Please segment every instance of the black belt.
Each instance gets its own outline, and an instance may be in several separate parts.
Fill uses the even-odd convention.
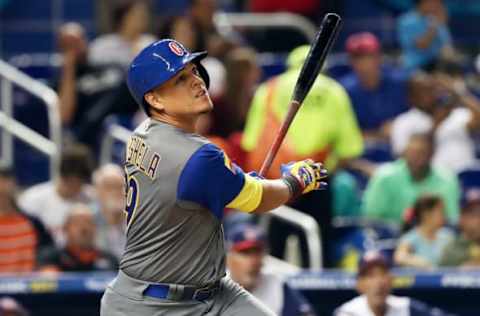
[[[220,286],[220,282],[219,280],[214,283],[210,285],[203,287],[197,287],[184,285],[174,284],[149,284],[143,293],[144,295],[152,297],[164,299],[168,299],[180,301],[185,300],[194,300],[201,301],[206,300],[212,297],[218,290]]]

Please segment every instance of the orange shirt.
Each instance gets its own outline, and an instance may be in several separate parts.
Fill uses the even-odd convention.
[[[15,213],[6,215],[0,216],[0,273],[15,272],[29,272],[34,270],[36,261],[36,255],[37,237],[36,232],[32,224],[27,218],[20,214]]]

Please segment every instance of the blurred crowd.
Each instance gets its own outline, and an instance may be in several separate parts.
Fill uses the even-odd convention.
[[[323,162],[330,172],[328,190],[311,193],[292,203],[292,207],[312,216],[320,225],[324,266],[356,269],[358,259],[364,251],[376,250],[397,266],[431,269],[444,266],[469,268],[480,267],[480,170],[477,164],[480,151],[480,64],[475,65],[475,55],[456,47],[449,28],[449,13],[443,0],[416,0],[398,16],[397,28],[399,52],[386,54],[377,36],[364,30],[351,34],[341,46],[347,61],[342,64],[329,63],[317,79],[291,127],[268,177],[278,177],[280,163],[309,158]],[[111,11],[112,33],[101,35],[89,41],[81,25],[71,21],[58,29],[58,49],[63,61],[59,76],[52,84],[59,95],[59,110],[65,136],[58,178],[32,187],[17,189],[12,169],[0,169],[0,272],[41,272],[115,270],[123,250],[126,229],[123,214],[125,199],[123,168],[116,164],[98,165],[98,154],[105,121],[113,115],[128,119],[127,127],[133,127],[146,117],[134,102],[125,83],[125,70],[134,55],[146,45],[160,38],[175,38],[192,51],[209,50],[205,65],[211,76],[210,91],[215,107],[212,113],[203,115],[197,131],[225,150],[232,160],[247,171],[258,170],[287,110],[291,94],[309,47],[300,45],[289,53],[283,73],[265,79],[258,61],[258,54],[241,32],[230,32],[228,38],[212,19],[219,5],[216,0],[191,0],[184,15],[166,17],[155,31],[151,27],[153,18],[147,1],[118,1]],[[230,244],[228,261],[232,276],[247,288],[269,297],[274,293],[283,298],[283,281],[260,273],[266,251],[278,257],[285,254],[285,241],[290,234],[298,234],[302,245],[300,266],[309,266],[303,235],[279,222],[273,222],[267,237],[240,220],[225,231]],[[338,228],[349,226],[358,230],[388,227],[394,246],[352,249]],[[257,12],[289,11],[302,14],[316,22],[321,1],[265,1],[249,1],[250,9]],[[269,280],[277,290],[259,286],[258,279]],[[297,307],[309,316],[309,309],[300,297]],[[250,229],[254,237],[252,243],[245,243]],[[235,6],[245,8],[245,1],[236,1]],[[227,216],[235,216],[235,210],[226,210]],[[386,298],[390,284],[383,285]],[[292,307],[274,306],[277,311]],[[384,259],[375,260],[384,268]]]

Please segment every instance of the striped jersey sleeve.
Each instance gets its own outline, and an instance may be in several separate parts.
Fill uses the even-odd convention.
[[[262,185],[258,179],[244,173],[242,169],[230,161],[227,155],[215,145],[209,143],[202,146],[190,157],[181,173],[177,189],[177,200],[197,203],[213,212],[221,220],[224,207],[233,208],[247,212],[251,212],[255,210],[260,203],[262,196]]]

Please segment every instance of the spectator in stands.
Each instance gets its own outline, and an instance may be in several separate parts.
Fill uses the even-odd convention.
[[[367,252],[360,260],[357,279],[357,290],[361,295],[356,297],[337,308],[334,313],[335,316],[396,316],[400,315],[421,316],[445,316],[448,315],[437,308],[432,308],[421,302],[407,297],[402,297],[391,295],[393,277],[390,271],[389,264],[384,256],[377,252]]]
[[[320,74],[314,84],[312,89],[298,112],[275,162],[270,170],[269,177],[278,176],[280,164],[289,161],[311,158],[315,160],[324,162],[329,171],[335,170],[338,165],[346,165],[351,160],[361,154],[363,149],[363,141],[351,107],[348,95],[341,85],[327,76]],[[243,148],[249,152],[249,159],[248,168],[252,170],[258,170],[268,150],[268,146],[258,146],[259,143],[270,144],[275,136],[283,118],[286,114],[293,89],[301,67],[308,51],[309,46],[302,46],[292,51],[287,60],[288,70],[260,85],[255,94],[246,121],[242,143]]]
[[[451,35],[447,25],[448,19],[448,12],[444,5],[443,0],[415,0],[416,6],[414,10],[408,12],[399,18],[397,29],[399,41],[403,52],[402,58],[404,66],[409,70],[415,70],[421,68],[428,71],[433,69],[438,59],[442,57],[447,57],[454,54],[452,43]]]
[[[280,165],[282,163],[310,158],[324,163],[332,175],[338,167],[350,165],[355,158],[361,155],[363,148],[363,141],[353,113],[348,95],[341,85],[327,76],[320,74],[313,85],[313,87],[296,116],[269,172],[266,177],[275,177],[279,175]],[[299,73],[308,51],[309,46],[302,46],[292,51],[287,60],[288,68],[285,72],[260,85],[255,94],[246,121],[242,142],[242,148],[248,152],[246,169],[258,171],[288,109],[288,105]],[[320,225],[323,241],[329,240],[331,213],[331,197],[329,189],[310,194],[299,200],[292,206],[313,216]],[[279,230],[271,242],[272,253],[277,256],[283,254],[283,245],[281,237],[288,229],[276,224]],[[328,248],[328,243],[324,243],[324,249]],[[334,181],[332,176],[329,181]]]
[[[44,247],[48,247],[53,245],[53,240],[39,220],[35,218],[22,213],[18,208],[16,202],[16,183],[12,170],[3,168],[0,171],[0,273],[11,272],[30,272],[34,270],[36,266],[37,253]]]
[[[14,299],[10,297],[4,297],[0,298],[0,315],[5,316],[28,316],[30,315],[28,311],[19,303]]]
[[[226,73],[224,93],[220,97],[215,100],[215,107],[212,113],[212,123],[208,134],[228,138],[232,133],[242,131],[243,129],[252,98],[260,78],[261,72],[256,60],[256,53],[252,49],[246,48],[236,48],[228,53],[225,60]]]
[[[446,170],[431,166],[431,161],[433,150],[433,144],[430,136],[425,134],[415,134],[411,138],[404,152],[403,157],[393,162],[385,164],[377,170],[369,182],[364,194],[363,213],[368,217],[392,222],[397,224],[401,223],[402,217],[405,210],[413,205],[418,196],[425,193],[438,194],[442,199],[445,206],[446,214],[450,222],[455,223],[458,217],[459,185],[456,178]]]
[[[345,76],[340,81],[347,91],[351,99],[352,103],[358,122],[366,140],[384,142],[389,140],[391,123],[394,118],[401,113],[408,110],[406,94],[407,90],[407,78],[406,74],[390,66],[386,66],[382,62],[381,49],[380,44],[376,36],[370,32],[352,34],[346,41],[346,49],[349,55],[353,73]]]
[[[313,310],[303,296],[297,291],[291,288],[279,275],[265,271],[264,263],[264,259],[266,252],[266,237],[261,229],[252,224],[242,223],[233,226],[227,233],[227,245],[228,249],[227,258],[227,267],[231,278],[251,293],[273,311],[277,315],[282,315],[286,316],[291,315],[313,315]]]
[[[465,83],[462,78],[454,78],[444,74],[438,74],[434,77],[424,73],[418,73],[413,76],[409,85],[410,102],[412,107],[409,111],[398,116],[393,123],[391,141],[395,154],[401,154],[412,134],[421,133],[431,133],[435,143],[435,152],[433,158],[433,165],[443,168],[447,168],[456,173],[476,163],[475,150],[475,144],[471,134],[480,131],[480,100],[467,90]]]
[[[82,145],[71,145],[63,150],[60,164],[59,177],[50,181],[36,185],[28,189],[20,196],[19,201],[20,208],[29,214],[38,217],[47,228],[53,236],[57,246],[62,246],[64,241],[63,230],[63,225],[68,214],[73,205],[77,203],[90,203],[92,200],[92,192],[88,185],[91,176],[92,166],[92,160],[88,148]]]
[[[192,47],[193,51],[206,50],[210,53],[208,54],[221,60],[225,57],[226,53],[235,46],[240,40],[237,33],[230,33],[228,38],[224,36],[218,31],[213,18],[217,8],[217,0],[189,0],[189,6],[187,16],[193,25],[197,39],[196,40],[196,47]]]
[[[462,198],[462,210],[459,223],[460,233],[452,242],[447,245],[443,253],[440,263],[441,266],[461,267],[470,268],[480,268],[480,188],[469,188],[464,194]]]
[[[76,204],[71,209],[65,220],[64,227],[66,242],[64,247],[47,249],[40,254],[39,259],[39,267],[40,271],[62,271],[66,272],[77,271],[101,271],[116,270],[118,267],[118,261],[113,255],[96,247],[95,243],[96,235],[96,229],[93,211],[87,205],[81,204]]]
[[[193,51],[197,51],[197,40],[198,40],[192,20],[185,16],[170,16],[163,21],[160,26],[157,34],[159,39],[163,39],[168,38],[174,39],[182,43],[188,50]]]
[[[409,221],[413,226],[406,234],[401,237],[394,255],[394,260],[397,265],[420,268],[433,268],[438,266],[443,251],[445,247],[454,237],[454,233],[448,228],[444,227],[445,222],[444,211],[444,204],[442,198],[436,195],[427,194],[419,197],[416,201],[411,210],[412,216]]]
[[[245,154],[241,147],[241,137],[245,122],[252,98],[260,78],[260,69],[256,62],[256,53],[252,50],[248,48],[236,48],[227,54],[225,61],[226,70],[225,87],[223,93],[214,100],[215,106],[212,112],[205,115],[204,119],[209,121],[204,123],[203,132],[216,144],[226,151],[230,158],[234,160],[238,165],[243,165],[245,161]]]
[[[117,2],[113,9],[113,23],[114,33],[102,35],[93,40],[90,46],[88,59],[91,64],[96,65],[105,65],[116,64],[126,69],[135,55],[142,49],[157,39],[153,35],[146,33],[150,22],[150,10],[146,1],[140,0],[123,0]]]
[[[92,177],[96,195],[96,200],[92,207],[94,211],[97,230],[97,245],[99,249],[107,249],[118,258],[120,258],[124,249],[126,238],[125,230],[126,224],[124,215],[125,203],[125,193],[124,174],[122,170],[118,165],[112,164],[106,164],[95,171]]]
[[[125,82],[123,67],[108,65],[93,65],[87,61],[88,46],[83,27],[76,23],[67,23],[60,28],[58,42],[63,61],[62,69],[58,80],[55,85],[59,95],[59,107],[62,124],[67,130],[71,132],[74,139],[93,147],[97,145],[100,138],[101,124],[107,116],[114,113],[131,115],[137,111],[138,107],[129,92]]]

